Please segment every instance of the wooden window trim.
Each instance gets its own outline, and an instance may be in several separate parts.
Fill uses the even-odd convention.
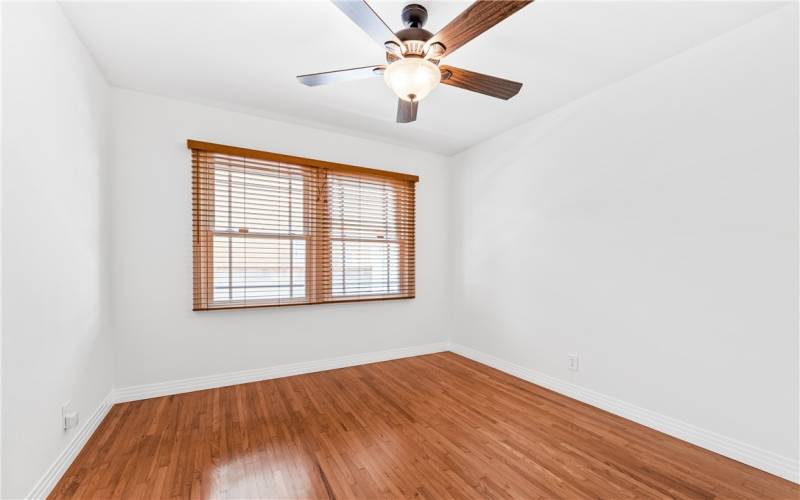
[[[415,190],[413,185],[419,181],[418,176],[407,174],[231,146],[187,139],[187,147],[194,152],[192,161],[193,197],[193,287],[193,311],[204,311],[340,303],[411,299],[415,298],[415,224],[414,220]],[[256,300],[252,299],[241,302],[214,302],[214,281],[213,238],[221,232],[214,229],[213,217],[205,207],[213,206],[215,183],[214,171],[209,175],[214,154],[253,159],[289,165],[303,170],[304,188],[304,235],[296,238],[306,240],[305,281],[306,297]],[[411,189],[405,188],[403,197],[394,198],[398,224],[404,228],[397,238],[399,257],[399,292],[390,294],[365,294],[361,296],[344,295],[334,296],[332,290],[333,267],[331,260],[331,241],[345,238],[331,238],[328,192],[328,178],[330,174],[360,177],[376,178],[393,183],[411,185]],[[252,232],[251,237],[270,236]],[[238,236],[237,232],[230,230],[230,236]],[[246,168],[259,169],[258,165]]]

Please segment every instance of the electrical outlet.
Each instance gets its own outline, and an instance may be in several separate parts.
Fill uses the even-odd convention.
[[[576,354],[568,354],[568,369],[572,371],[578,371],[579,369],[579,356]]]
[[[65,432],[70,429],[78,425],[79,417],[78,412],[71,409],[71,402],[67,400],[61,407],[61,420],[62,428]]]

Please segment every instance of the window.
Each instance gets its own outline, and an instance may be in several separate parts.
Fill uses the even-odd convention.
[[[194,141],[187,143],[192,152],[193,192],[194,308],[198,310],[406,298],[414,298],[414,256],[415,176]]]

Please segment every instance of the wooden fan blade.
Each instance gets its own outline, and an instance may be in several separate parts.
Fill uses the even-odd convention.
[[[534,0],[477,0],[435,35],[426,43],[426,48],[437,42],[445,46],[445,56],[450,54],[460,47],[478,36],[532,2]]]
[[[418,101],[414,101],[412,102],[401,99],[398,99],[398,104],[397,117],[396,119],[397,123],[407,123],[415,121],[417,117]]]
[[[403,43],[398,39],[394,33],[368,4],[363,0],[331,0],[333,4],[337,7],[376,42],[385,48],[385,44],[390,41],[395,43],[398,47],[403,47]]]
[[[502,99],[507,100],[516,95],[524,84],[451,66],[443,65],[440,68],[442,75],[442,83],[467,90]]]
[[[316,86],[345,81],[349,81],[369,78],[383,75],[384,65],[369,66],[326,72],[302,75],[297,76],[298,81],[308,86]]]

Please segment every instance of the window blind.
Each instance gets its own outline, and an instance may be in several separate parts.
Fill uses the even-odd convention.
[[[190,140],[187,144],[192,153],[193,219],[193,309],[198,310],[413,298],[415,293],[415,194],[417,176]]]

